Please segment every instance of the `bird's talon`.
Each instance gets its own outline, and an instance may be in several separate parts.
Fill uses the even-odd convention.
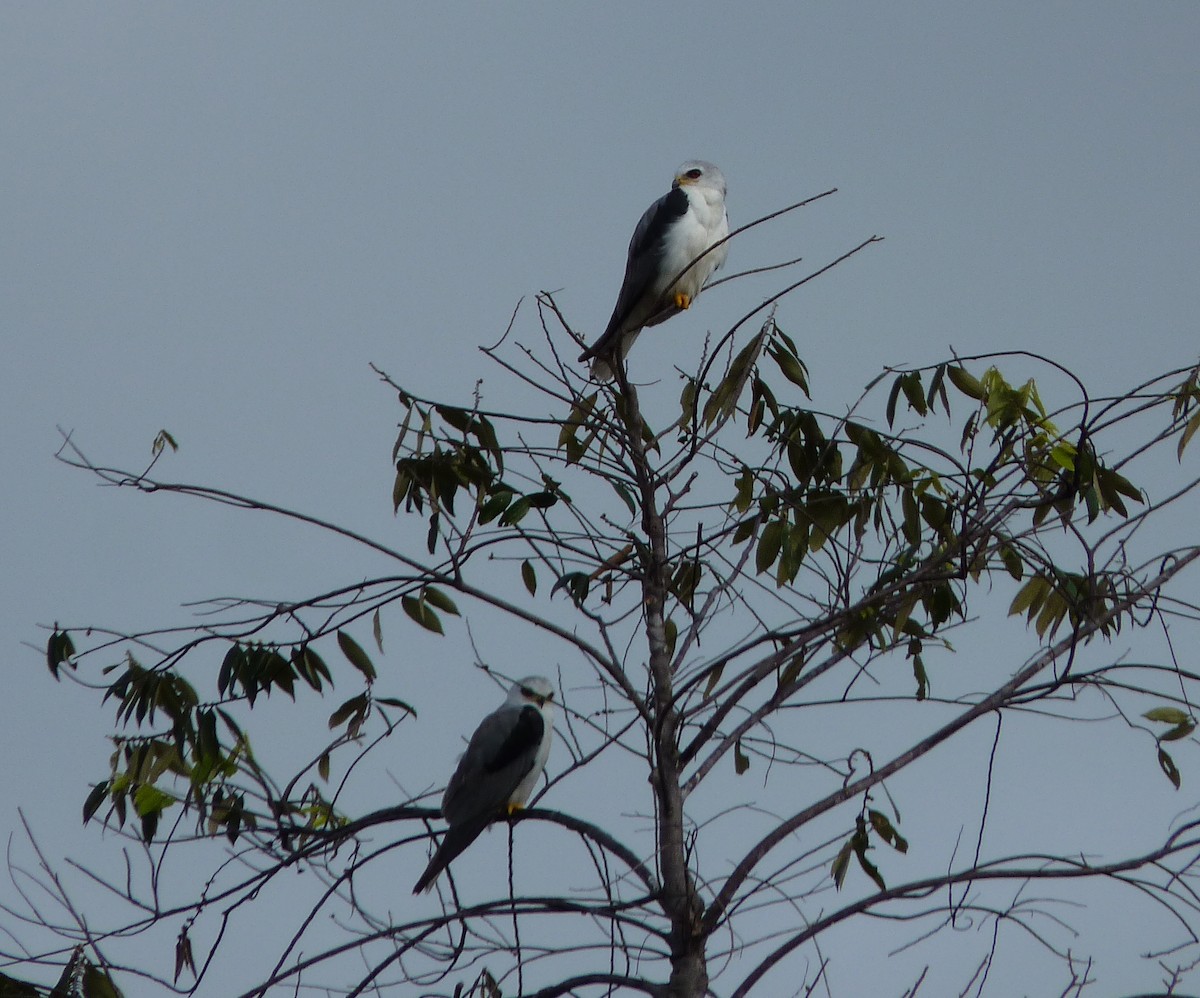
[[[674,302],[676,307],[682,310],[685,310],[689,308],[691,303],[691,296],[684,292],[677,292],[674,297]]]

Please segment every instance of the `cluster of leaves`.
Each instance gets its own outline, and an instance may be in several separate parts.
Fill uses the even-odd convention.
[[[1191,440],[1200,429],[1200,365],[1198,365],[1176,389],[1173,393],[1172,418],[1175,424],[1182,427],[1177,446],[1177,457],[1181,462],[1185,449]]]
[[[128,651],[123,662],[106,668],[105,673],[120,672],[107,686],[104,698],[116,700],[116,719],[122,727],[135,729],[135,734],[114,736],[115,749],[109,758],[110,777],[93,785],[82,809],[85,824],[107,803],[106,819],[122,828],[130,816],[138,818],[142,840],[154,841],[162,816],[176,805],[196,812],[198,829],[204,834],[223,834],[234,843],[245,828],[257,828],[258,820],[247,799],[249,786],[257,787],[276,821],[286,818],[298,828],[317,827],[339,820],[314,786],[308,787],[300,801],[273,799],[257,767],[247,734],[230,709],[238,701],[252,708],[258,697],[278,691],[295,700],[298,681],[319,693],[334,686],[333,674],[310,640],[287,646],[251,641],[230,641],[217,674],[215,700],[202,701],[194,686],[170,663],[147,669]],[[365,689],[338,706],[329,717],[329,728],[342,730],[339,740],[354,740],[375,707],[390,706],[412,713],[404,701],[372,694],[377,672],[369,654],[348,632],[339,629],[335,637],[341,653],[365,680]],[[440,631],[440,622],[432,607],[456,614],[452,601],[434,587],[424,587],[419,596],[403,597],[409,614],[429,629]],[[47,642],[47,659],[54,674],[74,653],[71,635],[56,628]],[[327,749],[317,760],[318,775],[326,781],[329,777],[331,752]]]
[[[444,405],[426,405],[402,392],[400,400],[407,410],[392,452],[396,471],[393,489],[393,507],[424,515],[428,509],[428,552],[435,553],[443,516],[452,521],[457,519],[456,499],[461,491],[469,494],[472,499],[469,515],[472,523],[485,525],[496,521],[500,527],[515,527],[533,510],[546,510],[568,499],[554,479],[543,475],[540,488],[522,489],[504,479],[504,455],[491,420],[480,412]],[[465,531],[470,525],[462,525],[457,529]]]
[[[844,842],[832,864],[830,872],[836,888],[840,890],[848,872],[851,858],[857,858],[860,868],[882,890],[886,890],[886,883],[878,868],[867,855],[872,848],[871,835],[903,855],[908,849],[908,842],[896,829],[887,815],[875,808],[866,808],[856,818],[855,829]]]
[[[959,364],[941,364],[931,369],[902,372],[892,382],[886,407],[887,426],[894,428],[900,401],[921,419],[939,410],[952,416],[948,383],[970,406],[959,440],[961,460],[925,444],[918,452],[901,436],[886,434],[852,418],[836,420],[829,430],[812,410],[780,404],[754,373],[750,401],[745,411],[748,435],[760,434],[771,446],[769,459],[757,465],[743,464],[734,484],[735,544],[754,544],[754,567],[781,587],[793,585],[806,561],[829,545],[843,552],[860,551],[869,531],[879,547],[873,564],[884,564],[854,600],[848,578],[842,588],[844,611],[836,641],[845,650],[865,644],[882,649],[907,640],[910,657],[919,656],[921,644],[947,622],[963,616],[963,582],[1000,570],[1019,581],[1030,573],[1010,612],[1028,613],[1040,636],[1052,635],[1060,623],[1100,616],[1124,597],[1120,578],[1099,571],[1072,574],[1040,561],[1035,550],[1012,535],[1012,510],[1017,507],[1031,508],[1035,529],[1053,509],[1067,523],[1080,502],[1086,506],[1089,523],[1104,511],[1129,516],[1125,499],[1142,502],[1140,491],[1120,473],[1104,465],[1089,442],[1086,427],[1072,428],[1075,444],[1050,421],[1033,379],[1014,387],[993,367],[977,378]],[[1104,626],[1105,634],[1118,625],[1115,619]]]
[[[1192,716],[1177,707],[1169,706],[1159,706],[1143,713],[1143,717],[1153,722],[1170,726],[1166,731],[1156,737],[1158,763],[1164,774],[1178,790],[1181,784],[1181,775],[1173,758],[1165,749],[1163,743],[1175,741],[1188,737],[1196,729],[1196,724]]]

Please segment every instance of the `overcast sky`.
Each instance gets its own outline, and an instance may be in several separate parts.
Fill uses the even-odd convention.
[[[285,527],[197,505],[105,490],[53,460],[61,425],[93,459],[135,467],[163,427],[181,443],[163,475],[240,490],[388,537],[395,403],[367,367],[372,362],[427,393],[467,400],[478,378],[509,391],[475,347],[497,340],[520,298],[551,289],[573,325],[591,338],[603,329],[619,285],[631,227],[685,158],[709,158],[724,170],[734,225],[834,186],[838,194],[734,243],[730,271],[802,255],[816,266],[875,233],[886,239],[789,300],[777,318],[798,343],[824,406],[843,408],[884,365],[938,361],[948,354],[1023,349],[1049,354],[1104,392],[1195,360],[1200,349],[1200,4],[1183,2],[727,4],[699,0],[690,4],[5,4],[0,7],[0,289],[0,433],[6,465],[0,547],[5,831],[21,806],[52,852],[82,851],[96,833],[77,829],[87,784],[101,777],[110,714],[78,690],[53,685],[38,651],[52,622],[137,627],[186,619],[183,602],[227,593],[287,598],[359,570],[343,548]],[[677,392],[670,366],[778,286],[768,277],[720,288],[637,343],[638,374]],[[437,698],[447,675],[477,715],[496,699],[465,661],[446,663],[436,682],[414,667],[395,692],[424,706],[449,758],[462,727]],[[1156,979],[1149,967],[1128,969],[1129,987]],[[1162,780],[1160,808],[1186,807]]]

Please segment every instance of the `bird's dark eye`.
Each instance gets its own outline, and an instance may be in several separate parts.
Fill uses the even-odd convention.
[[[702,176],[702,170],[698,168],[694,168],[688,171],[686,175],[693,180],[698,179]]]
[[[520,691],[524,697],[532,699],[535,698],[535,694],[530,688],[522,686]]]

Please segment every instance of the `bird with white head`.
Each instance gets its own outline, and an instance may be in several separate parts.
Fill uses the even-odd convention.
[[[714,271],[724,264],[729,244],[722,242],[730,231],[725,205],[726,181],[718,167],[704,160],[691,160],[678,167],[670,192],[653,203],[642,216],[629,243],[625,276],[611,318],[603,334],[580,357],[581,361],[592,360],[592,377],[602,382],[613,378],[613,365],[623,361],[643,327],[654,326],[690,307]]]
[[[412,892],[419,893],[430,888],[439,874],[481,834],[488,824],[523,807],[531,795],[547,759],[552,739],[554,688],[547,678],[532,675],[513,684],[504,703],[481,721],[447,786],[442,803],[442,813],[449,826],[438,848]]]

